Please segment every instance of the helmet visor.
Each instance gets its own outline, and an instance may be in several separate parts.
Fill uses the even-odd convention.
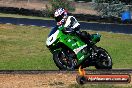
[[[58,23],[59,22],[64,18],[60,15],[61,16],[55,17],[55,19]]]

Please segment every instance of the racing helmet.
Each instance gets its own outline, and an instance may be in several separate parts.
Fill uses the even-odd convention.
[[[62,25],[64,23],[66,18],[67,18],[67,11],[65,9],[61,8],[60,8],[56,10],[54,14],[55,19],[57,23],[57,25]]]

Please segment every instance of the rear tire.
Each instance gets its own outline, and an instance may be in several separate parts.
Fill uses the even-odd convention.
[[[112,59],[108,52],[104,49],[100,47],[97,47],[97,61],[95,67],[97,69],[112,69]]]

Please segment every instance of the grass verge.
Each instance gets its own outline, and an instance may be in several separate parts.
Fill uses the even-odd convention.
[[[51,70],[58,69],[55,65],[52,59],[52,55],[47,48],[46,49],[45,43],[47,36],[50,31],[49,28],[35,27],[37,26],[31,27],[33,26],[24,26],[8,25],[0,24],[0,70]],[[132,53],[131,55],[132,49],[132,35],[123,34],[119,34],[103,32],[99,32],[102,36],[101,40],[97,45],[104,48],[109,52],[113,59],[113,68],[132,68],[132,64],[131,66],[132,60]],[[94,33],[96,32],[90,31],[87,32]]]

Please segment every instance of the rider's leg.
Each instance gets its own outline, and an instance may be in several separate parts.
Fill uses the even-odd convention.
[[[89,44],[91,40],[91,35],[85,31],[80,32],[82,31],[78,32],[78,36],[87,44]]]

